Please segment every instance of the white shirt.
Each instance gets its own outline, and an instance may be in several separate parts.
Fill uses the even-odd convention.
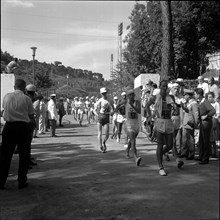
[[[216,114],[212,117],[216,118],[220,117],[220,104],[217,102],[212,103],[210,104],[215,108],[216,112]]]
[[[51,98],[48,103],[48,110],[49,114],[48,117],[49,119],[53,119],[57,120],[58,119],[58,115],[55,102],[54,102]]]
[[[30,122],[29,114],[30,115],[34,114],[34,111],[31,99],[21,91],[19,90],[15,90],[14,92],[6,94],[3,99],[3,107],[4,111],[3,113],[3,117],[6,122],[15,122],[19,121],[24,122]]]
[[[209,87],[207,83],[205,82],[201,83],[203,84],[198,84],[197,88],[202,88],[204,92],[204,94],[208,93],[209,91]]]

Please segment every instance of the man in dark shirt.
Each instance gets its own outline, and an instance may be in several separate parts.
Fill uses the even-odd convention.
[[[203,89],[199,88],[198,88],[196,89],[195,90],[195,97],[198,101],[199,105],[199,120],[200,124],[199,129],[199,157],[196,159],[200,161],[199,165],[200,164],[208,164],[209,162],[209,155],[211,146],[210,143],[210,135],[212,124],[212,117],[215,113],[216,112],[215,110],[210,103],[205,97],[204,99],[204,93]]]

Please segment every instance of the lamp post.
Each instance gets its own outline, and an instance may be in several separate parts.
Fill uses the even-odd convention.
[[[35,85],[35,67],[34,63],[36,52],[37,47],[33,47],[29,48],[32,49],[33,54],[32,52],[33,60],[33,85]]]
[[[67,99],[69,95],[69,88],[68,84],[69,74],[66,75],[67,81]]]

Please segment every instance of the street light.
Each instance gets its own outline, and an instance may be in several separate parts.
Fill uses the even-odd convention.
[[[67,81],[67,99],[69,95],[69,89],[68,84],[69,74],[66,75]]]
[[[32,49],[33,54],[32,52],[33,60],[33,85],[35,85],[35,67],[34,63],[36,51],[37,47],[33,47],[29,48]]]

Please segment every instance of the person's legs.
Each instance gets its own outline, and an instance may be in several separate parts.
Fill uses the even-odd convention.
[[[179,129],[175,129],[177,130],[174,130],[173,137],[173,144],[172,151],[175,159],[177,163],[178,168],[182,167],[184,164],[185,163],[181,160],[180,159],[178,155],[177,149],[176,146],[176,139]]]
[[[98,134],[97,138],[98,138],[100,146],[100,148],[103,152],[102,139],[102,124],[98,122],[97,124]]]
[[[157,133],[157,149],[156,151],[157,159],[159,167],[159,174],[163,176],[165,176],[167,175],[165,171],[164,172],[163,161],[163,154],[167,153],[168,152],[172,149],[173,145],[173,133],[171,134],[165,134],[158,132]],[[165,144],[165,148],[164,146]]]
[[[212,121],[210,120],[209,121],[203,122],[202,121],[203,127],[203,135],[202,133],[204,144],[203,153],[203,157],[201,158],[204,163],[208,163],[209,162],[210,148],[211,147],[210,144],[210,134],[212,125]]]
[[[189,150],[189,154],[187,159],[189,160],[190,159],[194,159],[195,153],[195,144],[194,133],[194,129],[187,129],[187,135],[188,133],[187,138],[187,143]]]
[[[79,125],[82,126],[83,116],[84,116],[83,112],[80,112],[79,115]]]
[[[56,125],[56,120],[54,119],[50,119],[51,131],[51,136],[53,137],[57,136],[55,135]]]
[[[114,118],[112,122],[114,123],[112,123],[113,125],[112,135],[111,138],[113,139],[117,134],[117,123],[118,123]]]
[[[19,164],[18,175],[18,179],[17,179],[21,188],[26,182],[27,180],[27,175],[29,163],[29,152],[28,131],[29,127],[24,125],[22,133],[21,131],[20,133],[18,142],[19,154]]]
[[[187,140],[188,136],[187,129],[185,128],[183,128],[182,135],[182,144],[181,153],[181,157],[187,157],[189,152],[188,145],[188,141]]]
[[[138,133],[132,130],[128,130],[127,133],[129,139],[128,144],[127,153],[127,157],[129,157],[129,153],[130,149],[132,149],[134,156],[136,165],[139,166],[141,161],[141,157],[138,157],[137,153],[136,144],[136,138],[138,134]]]
[[[13,124],[8,124],[6,123],[3,129],[2,134],[2,145],[0,149],[0,189],[4,189],[4,186],[6,182],[10,168],[11,161],[15,148],[17,140],[17,134],[16,129]]]
[[[121,134],[122,128],[122,124],[124,123],[121,123],[117,122],[117,142],[120,142]]]
[[[108,123],[104,125],[105,135],[105,137],[103,141],[104,150],[105,152],[107,148],[106,145],[106,141],[108,140],[109,136],[109,123]]]

